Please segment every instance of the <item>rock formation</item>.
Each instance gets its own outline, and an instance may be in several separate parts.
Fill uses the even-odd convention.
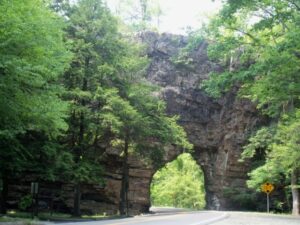
[[[205,177],[206,200],[208,209],[237,209],[241,206],[225,193],[236,191],[236,192],[244,192],[249,163],[238,163],[243,146],[250,132],[262,122],[254,106],[250,102],[236,98],[236,89],[217,100],[210,97],[200,88],[201,82],[209,77],[211,71],[219,71],[223,69],[207,57],[207,44],[204,40],[196,49],[189,54],[189,63],[176,63],[176,58],[180,52],[187,44],[187,37],[168,34],[159,35],[151,32],[140,34],[139,39],[147,45],[147,53],[151,61],[147,73],[147,79],[154,84],[161,86],[161,95],[167,103],[168,113],[172,115],[180,115],[180,122],[187,132],[189,139],[194,145],[193,157],[203,170]],[[122,161],[119,157],[119,152],[113,149],[107,149],[104,158],[105,175],[106,185],[84,185],[82,192],[82,201],[81,208],[83,212],[114,214],[118,212],[120,197]],[[129,205],[131,214],[136,214],[148,211],[150,206],[150,195],[149,190],[152,177],[155,172],[152,168],[134,157],[130,157],[129,168]],[[66,209],[71,209],[73,205],[73,185],[63,183],[58,186],[60,198],[54,198],[54,204],[59,204]],[[165,162],[173,160],[180,152],[175,149],[169,149],[166,156]],[[41,185],[42,191],[47,192],[47,185]],[[20,193],[20,184],[18,189]]]
[[[200,87],[202,81],[208,78],[211,72],[221,71],[222,68],[208,59],[207,52],[207,44],[204,40],[197,48],[189,54],[189,65],[174,63],[174,57],[179,54],[180,49],[184,48],[187,43],[186,37],[164,34],[160,36],[154,33],[145,33],[141,38],[148,46],[148,54],[151,59],[151,65],[149,66],[147,76],[148,80],[162,87],[162,95],[167,104],[169,114],[175,114],[180,115],[180,122],[188,134],[189,139],[194,145],[194,158],[202,168],[205,176],[206,200],[208,209],[232,209],[240,207],[236,202],[232,202],[226,195],[226,190],[241,192],[245,189],[245,182],[247,178],[247,172],[249,169],[249,163],[239,163],[242,147],[251,131],[262,122],[253,104],[246,100],[241,100],[236,97],[236,89],[217,100],[209,97]]]

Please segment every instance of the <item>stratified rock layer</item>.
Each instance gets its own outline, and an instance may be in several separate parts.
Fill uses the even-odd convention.
[[[242,194],[245,189],[245,182],[247,178],[248,164],[238,162],[244,144],[248,135],[261,121],[255,108],[250,102],[238,99],[235,94],[237,90],[233,90],[218,100],[211,98],[200,88],[202,81],[208,78],[210,73],[214,71],[222,71],[221,67],[209,60],[207,56],[207,43],[203,41],[196,49],[188,55],[188,62],[174,63],[181,49],[187,45],[186,37],[167,34],[160,35],[150,32],[139,35],[139,39],[148,46],[147,53],[151,61],[147,73],[147,79],[151,82],[162,87],[160,95],[167,103],[167,110],[170,115],[180,115],[180,124],[185,128],[189,139],[194,145],[193,157],[203,170],[205,177],[206,200],[208,209],[240,209],[240,205],[225,193],[235,191]],[[119,156],[120,152],[113,149],[106,149],[103,160],[103,164],[105,168],[105,173],[106,186],[84,184],[82,190],[82,201],[81,208],[84,213],[102,213],[113,214],[118,213],[122,173],[122,161]],[[136,214],[148,211],[150,206],[150,184],[155,171],[140,160],[132,156],[129,160],[129,200],[130,214]],[[54,203],[67,210],[72,211],[73,201],[73,185],[61,183],[56,188],[57,197],[54,198]],[[30,179],[26,182],[12,185],[10,194],[11,204],[13,204],[14,195],[24,195],[29,192]],[[177,149],[168,149],[165,158],[165,162],[173,160],[181,152]],[[46,184],[41,184],[41,193],[47,193],[49,188]],[[51,187],[53,193],[55,187]],[[45,205],[49,204],[45,199]]]

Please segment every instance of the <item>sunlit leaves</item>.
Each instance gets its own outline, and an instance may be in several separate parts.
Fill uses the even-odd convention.
[[[151,198],[153,206],[170,206],[184,208],[202,209],[205,205],[204,194],[205,196],[204,187],[204,180],[202,171],[196,163],[189,154],[181,154],[177,159],[170,163],[160,170],[155,174],[151,186]]]
[[[63,90],[58,81],[70,62],[71,55],[68,51],[63,38],[64,34],[62,30],[64,26],[63,21],[45,5],[43,0],[13,1],[4,0],[0,2],[0,166],[0,175],[1,179],[6,176],[16,176],[25,171],[35,173],[38,179],[56,180],[63,168],[70,168],[60,160],[67,159],[61,155],[66,156],[56,142],[58,137],[64,133],[68,128],[66,121],[68,104],[60,99]]]
[[[292,171],[300,167],[300,158],[299,143],[300,139],[299,132],[300,127],[299,114],[299,110],[290,116],[283,116],[277,127],[275,135],[271,135],[267,128],[263,128],[256,133],[257,134],[250,139],[250,143],[245,148],[244,156],[253,156],[253,153],[259,149],[268,149],[268,152],[266,154],[266,159],[265,164],[259,167],[254,170],[249,174],[251,179],[248,181],[248,185],[253,188],[258,188],[263,183],[267,181],[277,183],[282,179],[284,175],[289,179]]]
[[[64,121],[66,105],[57,97],[61,90],[54,83],[58,76],[62,74],[67,66],[68,61],[70,57],[64,45],[62,29],[63,25],[61,20],[57,16],[44,6],[42,1],[28,1],[25,3],[22,1],[2,1],[0,9],[0,71],[2,75],[0,79],[1,107],[0,111],[1,115],[1,129],[16,129],[16,125],[23,129],[35,129],[46,132],[50,135],[56,135],[63,130],[65,130],[67,126]]]
[[[259,148],[261,151],[265,151],[273,141],[273,135],[274,131],[270,128],[266,127],[262,127],[264,128],[259,129],[253,136],[249,138],[249,145],[248,143],[245,147],[244,145],[244,152],[242,153],[242,157],[243,159],[248,158],[253,158],[257,150],[258,152]]]

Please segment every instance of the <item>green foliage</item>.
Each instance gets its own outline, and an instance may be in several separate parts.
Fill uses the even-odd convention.
[[[218,98],[222,96],[225,92],[229,91],[229,84],[231,83],[233,74],[229,72],[220,74],[214,73],[210,73],[210,79],[203,81],[204,82],[200,84],[200,88],[202,88],[213,97],[216,98]]]
[[[291,178],[291,174],[300,167],[299,162],[300,157],[299,146],[299,130],[300,126],[299,119],[299,109],[289,115],[282,116],[276,127],[268,128],[260,128],[254,136],[249,139],[249,144],[244,147],[244,151],[242,155],[243,158],[253,158],[258,151],[264,151],[264,163],[260,164],[259,166],[249,173],[250,179],[247,183],[249,187],[253,188],[260,192],[260,187],[263,183],[270,182],[276,185],[290,186],[286,183],[289,183]]]
[[[54,181],[58,179],[67,179],[70,175],[70,171],[74,162],[71,154],[63,149],[61,145],[55,140],[50,140],[45,136],[39,134],[33,133],[28,133],[20,140],[24,151],[20,153],[26,160],[22,164],[22,170],[29,172],[34,173],[39,180]]]
[[[197,50],[197,49],[204,41],[203,33],[200,29],[200,31],[194,32],[190,32],[188,36],[188,42],[186,46],[180,49],[177,55],[172,56],[171,61],[172,59],[172,62],[179,66],[183,66],[191,70],[195,70],[195,63],[192,54],[193,51]]]
[[[257,205],[257,200],[258,202],[257,196],[255,192],[250,190],[244,191],[239,190],[241,189],[233,188],[224,188],[223,191],[224,197],[230,199],[234,205],[235,207],[239,207],[243,209],[246,209],[251,210],[256,209]]]
[[[120,19],[121,24],[122,23],[126,25],[122,28],[127,32],[132,31],[136,32],[148,30],[157,30],[160,24],[160,19],[163,14],[162,10],[159,3],[159,0],[115,0],[116,10],[116,14]]]
[[[34,130],[43,132],[54,136],[67,129],[67,126],[64,120],[67,105],[59,99],[60,87],[55,84],[55,80],[63,73],[67,65],[70,55],[67,51],[63,41],[62,24],[58,17],[45,7],[41,1],[13,1],[1,1],[0,14],[0,71],[1,75],[0,84],[0,94],[1,134],[8,137],[12,137],[27,130]]]
[[[18,208],[24,211],[25,210],[30,206],[31,206],[32,202],[32,196],[30,195],[25,195],[25,196],[21,198],[18,204]]]
[[[63,89],[57,81],[68,66],[71,55],[67,50],[63,30],[64,25],[62,20],[46,6],[43,0],[15,1],[9,1],[5,0],[0,2],[0,97],[0,176],[2,180],[3,191],[7,186],[7,177],[20,175],[23,171],[30,171],[38,174],[42,168],[46,169],[37,176],[52,180],[58,174],[54,173],[56,162],[60,162],[57,157],[58,151],[52,144],[67,130],[68,126],[65,120],[68,104],[60,99]],[[42,162],[44,155],[46,160]],[[41,139],[36,141],[36,137]]]
[[[68,125],[69,123],[69,127],[63,139],[64,144],[63,148],[69,152],[72,156],[69,161],[69,169],[65,178],[77,185],[78,188],[81,183],[99,183],[103,182],[102,178],[103,170],[100,163],[103,151],[100,145],[107,142],[104,136],[106,135],[102,125],[109,120],[108,115],[102,115],[103,103],[97,97],[101,86],[112,87],[114,86],[119,87],[122,81],[121,72],[135,71],[133,70],[141,64],[133,61],[135,57],[130,61],[127,54],[135,54],[136,50],[128,48],[129,44],[122,39],[117,30],[117,21],[110,13],[103,1],[91,0],[82,0],[72,5],[67,4],[62,6],[58,5],[58,11],[68,17],[66,30],[71,50],[74,56],[70,67],[64,75],[63,83],[66,88],[64,95],[64,99],[70,102]],[[74,213],[80,214],[79,209],[80,201],[77,205],[74,200]],[[75,192],[80,197],[79,189]]]
[[[161,162],[161,156],[164,151],[164,146],[172,144],[187,150],[191,150],[192,146],[187,140],[186,134],[182,127],[177,124],[178,117],[170,117],[165,114],[166,108],[165,103],[152,94],[156,88],[146,83],[132,84],[127,90],[127,99],[121,98],[118,89],[103,89],[99,88],[96,97],[96,99],[102,103],[103,107],[100,112],[101,124],[104,130],[108,130],[114,134],[114,138],[124,140],[127,138],[133,145],[135,152],[150,160],[158,166]]]
[[[267,159],[266,163],[259,167],[253,170],[249,173],[250,178],[247,182],[248,187],[252,188],[259,192],[261,191],[261,185],[267,182],[270,182],[276,185],[278,184],[282,185],[283,175],[285,173],[284,169],[280,167],[273,162]]]
[[[151,186],[151,195],[152,205],[159,206],[169,206],[185,208],[199,209],[203,209],[205,205],[205,201],[204,180],[202,171],[196,163],[192,158],[190,154],[184,153],[178,157],[178,158],[161,169],[154,175],[153,180]]]
[[[213,19],[209,26],[206,28],[207,36],[212,43],[209,48],[209,55],[223,64],[228,70],[221,74],[214,74],[211,79],[203,84],[204,88],[215,97],[219,97],[224,91],[229,90],[232,86],[237,84],[241,86],[240,93],[241,97],[247,98],[257,103],[257,107],[264,113],[272,117],[278,117],[282,112],[286,112],[290,110],[291,105],[298,106],[299,104],[299,58],[297,54],[299,46],[298,40],[300,31],[297,25],[299,21],[299,12],[296,5],[287,3],[289,1],[255,1],[245,4],[232,1],[228,1],[220,15]]]
[[[98,163],[97,165],[97,161],[92,161],[85,159],[81,158],[80,161],[75,164],[73,170],[73,175],[72,179],[76,182],[85,183],[99,183],[103,182],[101,175],[103,174],[102,168],[101,167]]]
[[[242,154],[242,159],[251,158],[253,158],[257,151],[263,151],[267,150],[269,146],[273,141],[273,136],[274,130],[272,133],[272,129],[268,127],[262,127],[251,137],[248,139],[249,143],[245,146],[243,148],[244,150]]]
[[[299,186],[299,181],[292,181],[291,176],[296,172],[299,167],[299,162],[300,156],[299,149],[299,130],[300,126],[299,121],[299,110],[297,110],[288,115],[286,114],[282,116],[276,126],[264,127],[258,130],[249,140],[249,144],[244,147],[244,151],[242,154],[242,159],[251,158],[256,161],[253,163],[254,169],[248,174],[250,178],[247,182],[248,187],[254,189],[258,192],[261,192],[261,185],[267,182],[271,182],[278,187],[282,187],[287,199],[290,198],[290,188],[297,189]],[[282,211],[288,208],[292,208],[289,206],[285,206],[286,202],[281,200],[276,200],[273,206],[276,210]],[[292,182],[292,186],[288,184]],[[294,201],[298,201],[295,198]]]
[[[270,158],[283,168],[288,174],[293,170],[300,167],[300,153],[299,149],[300,133],[300,109],[297,109],[295,112],[289,115],[284,115],[279,123],[276,134],[275,139],[276,140],[271,146],[272,151],[270,153]]]

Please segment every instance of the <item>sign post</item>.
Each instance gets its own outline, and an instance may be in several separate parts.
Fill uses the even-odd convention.
[[[264,183],[261,187],[262,192],[266,193],[267,195],[267,212],[269,213],[270,208],[270,204],[269,195],[274,189],[274,185],[270,183],[266,182],[268,183]]]
[[[33,217],[38,215],[38,188],[39,190],[38,182],[32,182],[31,185],[31,191],[33,203],[32,206],[32,219]]]

